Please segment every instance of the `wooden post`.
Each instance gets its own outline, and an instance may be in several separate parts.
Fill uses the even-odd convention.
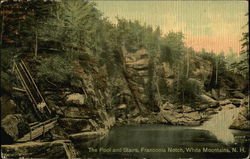
[[[13,90],[26,93],[26,90],[21,88],[13,87]]]
[[[32,130],[30,130],[30,142],[32,139]]]
[[[43,138],[45,135],[45,126],[43,122]]]
[[[5,19],[4,15],[5,17],[4,12],[4,8],[2,11],[3,15],[2,13],[2,21],[1,32],[1,36],[0,41],[2,47],[3,44],[3,40],[4,26],[4,17]]]

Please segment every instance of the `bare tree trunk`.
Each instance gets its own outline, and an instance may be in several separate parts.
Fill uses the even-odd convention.
[[[161,95],[159,90],[158,81],[158,77],[156,76],[157,80],[156,78],[156,84],[155,82],[156,86],[156,87],[159,99],[158,98],[159,102],[159,106],[162,105],[162,100]],[[154,74],[156,75],[156,73]],[[154,70],[154,72],[155,72],[155,71]]]
[[[35,51],[34,49],[35,53],[35,59],[37,57],[38,47],[38,33],[36,28],[35,35]]]
[[[216,61],[216,75],[215,84],[217,87],[218,79],[218,58]]]
[[[179,82],[180,74],[180,70],[179,66],[180,66],[178,62],[177,69],[177,75],[178,73],[177,78],[177,91],[179,91]]]
[[[2,18],[1,32],[1,37],[0,41],[1,43],[1,47],[3,44],[3,40],[4,26],[4,21],[5,17],[4,16],[4,10],[3,8],[2,13],[3,13]]]
[[[184,90],[182,90],[182,100],[184,104]]]
[[[186,76],[188,79],[189,75],[189,55],[187,53],[187,69]]]

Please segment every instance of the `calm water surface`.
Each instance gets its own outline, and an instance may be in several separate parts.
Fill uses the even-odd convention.
[[[226,144],[223,142],[218,140],[216,136],[207,130],[196,129],[191,127],[175,126],[171,126],[156,124],[152,125],[121,126],[112,128],[109,133],[109,134],[103,138],[95,141],[78,145],[78,149],[82,152],[81,156],[84,157],[115,158],[162,158],[230,158],[243,158],[248,156],[249,150],[249,132],[243,131],[230,130],[235,138],[235,142]],[[194,152],[188,152],[188,148],[193,148]],[[204,152],[206,151],[215,151],[213,152]],[[95,150],[100,152],[94,152]],[[88,148],[93,148],[92,150]],[[150,151],[152,152],[145,152]],[[224,152],[217,152],[222,151]]]

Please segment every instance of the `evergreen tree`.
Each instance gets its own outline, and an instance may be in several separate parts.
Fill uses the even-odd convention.
[[[84,50],[88,52],[96,52],[98,49],[97,42],[99,38],[96,38],[98,34],[97,33],[97,27],[100,20],[101,14],[94,7],[95,4],[91,2],[78,0],[68,0],[61,2],[56,5],[55,11],[52,11],[52,15],[50,19],[45,23],[47,23],[45,27],[43,27],[43,31],[42,40],[54,43],[56,48],[65,52],[67,52],[69,57],[72,58],[78,53]]]

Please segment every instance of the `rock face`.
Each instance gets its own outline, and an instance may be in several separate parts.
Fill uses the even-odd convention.
[[[200,125],[223,107],[226,106],[230,109],[236,107],[242,107],[242,111],[231,126],[231,128],[241,129],[245,130],[249,129],[249,114],[247,114],[246,102],[241,102],[245,95],[238,91],[234,91],[231,95],[231,99],[218,102],[219,94],[217,90],[212,89],[210,94],[205,94],[201,95],[201,102],[198,106],[166,103],[167,104],[157,103],[153,103],[158,99],[162,99],[160,93],[158,76],[161,76],[165,84],[163,88],[174,88],[177,72],[171,67],[169,63],[164,62],[160,65],[152,67],[153,62],[147,50],[142,49],[134,53],[126,53],[122,65],[125,67],[123,75],[120,71],[119,77],[112,78],[108,76],[106,66],[99,67],[95,64],[90,64],[81,59],[74,61],[74,79],[60,89],[60,91],[47,88],[45,95],[46,100],[52,101],[49,105],[55,114],[59,115],[58,124],[55,129],[51,130],[50,134],[52,140],[65,139],[69,139],[76,143],[80,141],[86,142],[94,140],[107,134],[108,130],[113,126],[116,120],[123,124],[138,124],[159,123],[175,125],[196,126]],[[36,142],[3,146],[3,155],[9,158],[21,157],[34,157],[59,158],[72,157],[73,148],[67,143],[63,141],[55,141],[51,142]],[[28,132],[29,127],[25,122],[21,115],[10,115],[4,114],[2,122],[1,135],[5,139],[4,143],[9,144],[13,143],[24,134]],[[211,63],[197,56],[190,58],[190,67],[189,78],[197,80],[203,84],[211,81],[213,69]],[[136,108],[137,99],[139,104],[147,108],[148,113],[144,116],[140,114],[142,111]],[[14,112],[16,106],[11,100],[7,100],[12,106],[10,112]],[[152,109],[150,104],[155,105],[157,107]],[[114,109],[115,113],[109,111]],[[157,105],[161,105],[160,109]]]
[[[8,142],[13,142],[17,140],[17,139],[21,137],[28,132],[29,132],[29,125],[26,123],[21,114],[16,114],[14,115],[8,115],[2,120],[1,121],[1,133],[5,134],[6,135],[1,135],[1,140],[7,142],[3,144],[11,144]],[[6,141],[6,138],[9,138],[9,141]]]
[[[78,142],[81,140],[93,140],[106,134],[102,132],[107,132],[110,127],[114,125],[115,120],[111,115],[107,113],[107,110],[110,106],[110,97],[109,90],[107,86],[108,82],[106,78],[107,76],[105,73],[104,68],[98,68],[94,66],[86,69],[80,65],[82,64],[75,62],[75,75],[79,84],[74,83],[74,87],[79,87],[78,90],[79,93],[74,92],[71,88],[67,88],[67,90],[63,92],[59,95],[62,99],[63,103],[58,103],[58,106],[61,112],[60,117],[62,117],[58,119],[58,129],[52,132],[53,138],[60,139],[64,138],[72,140],[74,142]]]
[[[134,53],[126,53],[125,56],[125,64],[127,69],[126,70],[129,75],[128,83],[132,86],[133,91],[132,89],[131,91],[135,92],[136,97],[140,103],[140,104],[145,106],[146,105],[149,103],[150,98],[149,98],[147,90],[150,83],[154,77],[155,76],[151,73],[150,75],[150,71],[149,67],[150,63],[149,53],[147,50],[143,49],[141,50],[139,50]]]
[[[63,141],[56,141],[52,142],[32,142],[19,144],[9,145],[5,145],[1,146],[2,151],[0,152],[2,153],[1,155],[2,157],[11,158],[17,158],[21,157],[26,158],[49,158],[53,159],[60,158],[75,158],[76,156],[74,149],[70,143],[66,143]]]
[[[87,132],[82,132],[70,135],[69,138],[74,142],[85,141],[89,141],[95,139],[104,135],[107,134],[108,130],[107,132],[107,129],[101,129],[97,131]]]
[[[202,95],[201,96],[201,102],[204,103],[202,102],[206,103],[209,107],[214,107],[218,106],[219,102],[204,94]]]
[[[78,93],[74,93],[74,94],[67,95],[66,98],[66,103],[70,103],[71,105],[71,103],[77,105],[83,105],[85,100],[85,99],[84,95]]]
[[[105,67],[97,67],[95,63],[90,63],[86,64],[86,62],[80,58],[74,61],[74,79],[70,82],[70,86],[65,84],[65,88],[62,88],[62,91],[58,92],[55,89],[55,93],[47,88],[49,93],[45,93],[45,99],[49,99],[51,102],[51,106],[55,113],[61,117],[58,121],[58,126],[62,128],[69,135],[73,134],[87,131],[91,131],[100,128],[106,128],[110,127],[109,119],[111,118],[109,113],[107,113],[107,110],[110,109],[111,103],[111,96],[108,78],[107,72]],[[62,132],[58,134],[63,134]]]
[[[157,121],[161,122],[159,123],[164,123],[174,125],[180,125],[193,126],[197,126],[201,124],[201,115],[197,112],[193,111],[195,112],[181,113],[176,112],[169,110],[163,110],[159,112],[157,116]]]
[[[122,58],[121,62],[123,66],[121,76],[115,78],[113,84],[115,85],[115,89],[112,90],[117,92],[114,96],[112,101],[116,108],[116,119],[122,122],[126,120],[131,117],[134,118],[149,111],[157,112],[159,109],[156,102],[155,103],[157,94],[156,87],[154,83],[156,76],[155,74],[156,68],[152,67],[151,66],[153,62],[149,56],[149,52],[147,50],[143,49],[137,51],[132,53],[127,51],[125,47],[122,47],[121,50]],[[126,106],[126,108],[121,108],[121,106]]]
[[[232,102],[228,99],[220,101],[219,100],[219,104],[222,106],[229,105],[227,104],[232,104]]]
[[[213,69],[212,63],[197,56],[193,56],[189,58],[190,60],[190,65],[191,63],[190,69],[191,67],[193,68],[190,73],[190,78],[193,78],[198,80],[201,81],[205,82],[211,78]]]
[[[6,115],[11,114],[15,114],[17,107],[14,101],[10,99],[6,96],[2,96],[0,97],[1,103],[1,119],[3,119]]]
[[[146,124],[151,123],[153,122],[149,120],[151,119],[147,117],[143,117],[137,116],[139,117],[134,118],[132,122],[132,123],[141,124]]]
[[[245,97],[245,95],[239,91],[234,91],[233,93],[232,91],[232,96],[235,98],[244,99]]]
[[[202,82],[203,83],[209,81],[212,75],[213,67],[212,68],[212,63],[208,61],[203,59],[200,57],[191,55],[187,55],[190,61],[189,60],[190,66],[189,78],[192,78]],[[171,68],[170,64],[166,62],[163,62],[162,66],[158,69],[162,70],[160,72],[165,79],[166,84],[170,87],[173,87],[174,80],[177,71],[173,70],[176,68]],[[184,57],[185,60],[187,57]]]
[[[69,133],[69,134],[73,133],[77,133],[83,131],[89,131],[91,130],[91,126],[88,120],[84,119],[80,119],[68,118],[62,118],[58,120],[58,124],[62,127],[64,128],[65,132]]]
[[[208,96],[206,95],[202,95],[201,98],[201,103],[196,106],[180,105],[175,105],[170,103],[166,103],[161,106],[161,111],[155,116],[156,123],[161,123],[173,125],[197,126],[201,125],[206,120],[210,119],[211,115],[215,114],[222,109],[219,103]],[[233,108],[235,106],[231,104]],[[225,104],[225,101],[221,102],[223,103],[224,102]]]
[[[111,108],[112,93],[110,93],[110,88],[107,72],[105,66],[101,67],[97,67],[95,63],[87,64],[80,59],[74,61],[74,80],[70,81],[64,85],[62,83],[60,90],[57,88],[51,88],[51,85],[45,82],[43,86],[44,98],[54,114],[58,115],[59,117],[57,124],[50,132],[46,133],[44,137],[38,139],[42,142],[36,142],[21,144],[9,145],[5,145],[3,152],[4,156],[11,158],[20,157],[31,158],[70,158],[70,146],[64,142],[56,141],[54,140],[70,139],[75,140],[86,138],[90,140],[94,139],[106,134],[107,131],[114,125],[115,119],[109,111]],[[23,135],[29,132],[27,124],[21,115],[8,115],[1,120],[1,135],[2,139],[5,139],[4,144],[12,144]],[[51,141],[53,142],[46,142]]]
[[[233,104],[238,107],[242,104],[241,103],[242,100],[237,98],[233,98],[229,100],[233,103],[231,104]]]
[[[250,116],[249,111],[248,98],[244,98],[246,99],[242,100],[241,105],[239,109],[240,109],[240,113],[238,115],[234,120],[231,126],[230,127],[230,128],[235,129],[246,130],[250,130]]]
[[[170,103],[165,103],[167,104],[162,105],[161,110],[157,115],[156,118],[157,122],[169,124],[174,125],[178,125],[195,126],[200,125],[202,121],[202,117],[200,113],[193,108],[184,105],[179,107],[177,107]]]
[[[235,119],[230,127],[232,129],[248,130],[250,130],[250,121],[246,118],[244,113],[239,113],[239,114],[236,119]]]

